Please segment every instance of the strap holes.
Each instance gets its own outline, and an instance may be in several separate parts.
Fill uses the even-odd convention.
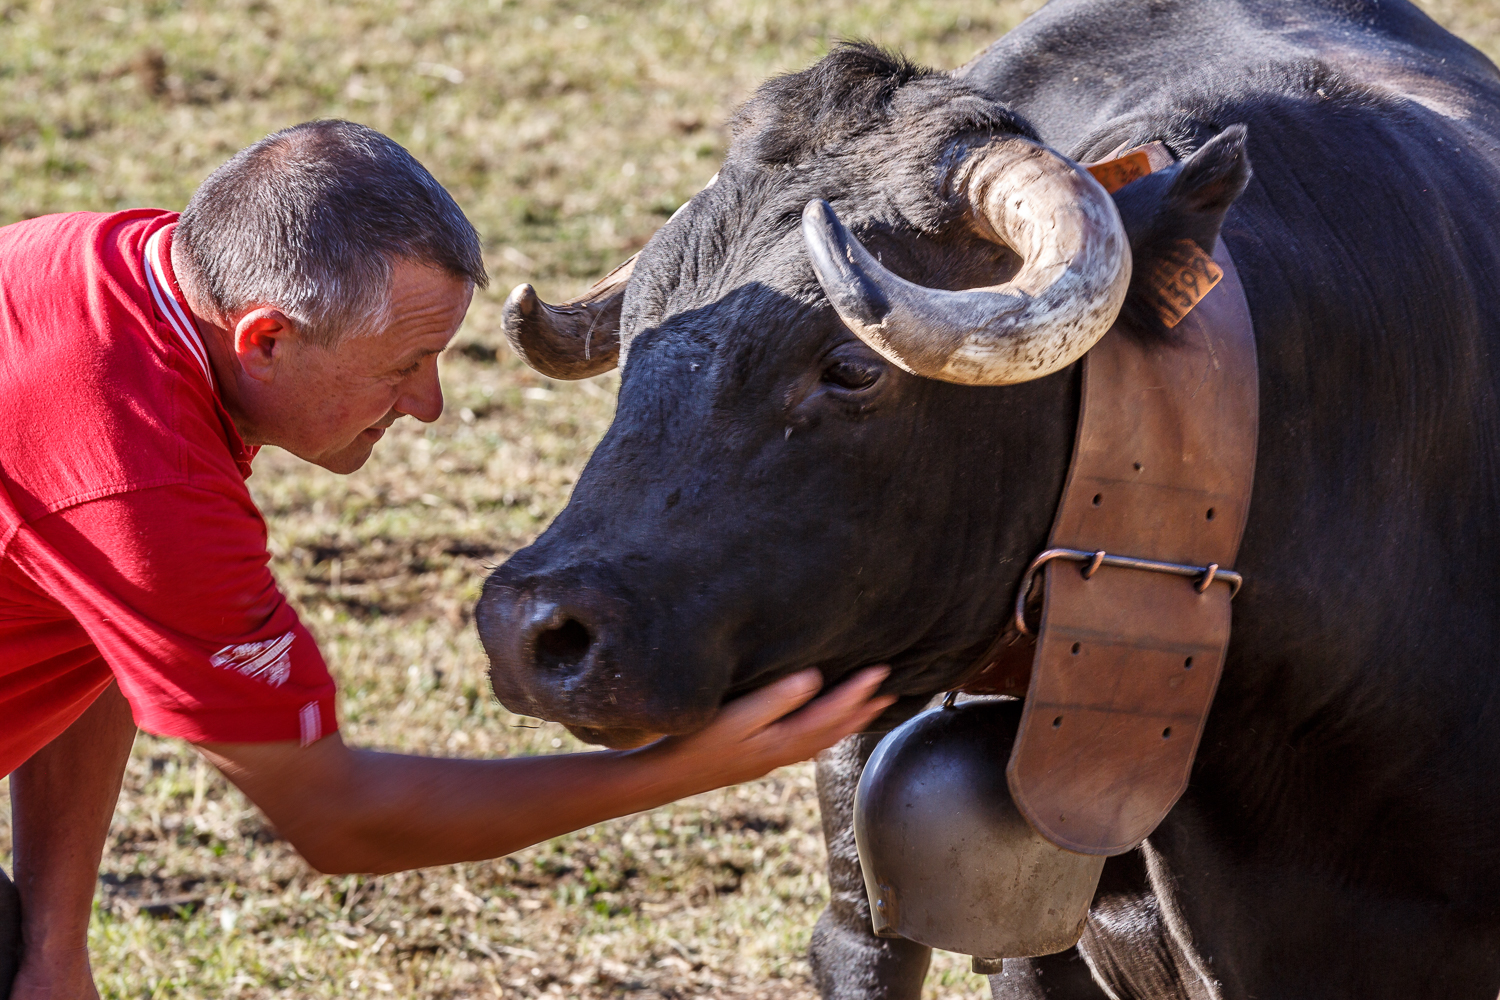
[[[1184,662],[1184,669],[1192,670],[1193,662],[1193,656],[1187,656]]]
[[[1095,494],[1092,500],[1093,506],[1097,507],[1102,504],[1102,494]]]
[[[1136,462],[1132,464],[1134,469],[1137,473],[1143,470],[1143,466],[1141,462]]]
[[[1074,655],[1079,655],[1081,648],[1081,643],[1077,642],[1074,642],[1071,647],[1071,653]]]
[[[1162,739],[1169,739],[1171,735],[1171,727],[1166,727],[1162,732]]]
[[[1214,519],[1215,515],[1215,508],[1209,508],[1206,513],[1206,519],[1210,521]]]
[[[1062,717],[1058,716],[1053,720],[1052,725],[1055,730],[1061,727],[1062,721]]]

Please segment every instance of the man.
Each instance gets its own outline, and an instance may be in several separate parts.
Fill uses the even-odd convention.
[[[43,217],[0,229],[0,707],[0,775],[11,773],[16,874],[23,942],[14,998],[96,998],[84,945],[97,868],[135,727],[189,740],[253,800],[311,864],[327,872],[383,871],[495,857],[572,829],[740,780],[806,757],[869,722],[891,699],[872,697],[883,672],[870,671],[790,717],[817,690],[816,676],[796,675],[729,706],[704,730],[630,751],[490,761],[431,759],[351,750],[338,738],[333,683],[316,646],[268,572],[265,527],[244,484],[258,446],[272,443],[341,474],[360,469],[387,428],[402,415],[433,422],[443,409],[436,360],[463,320],[475,285],[486,284],[476,233],[449,196],[405,150],[377,132],[345,122],[319,121],[278,132],[238,154],[204,182],[181,216],[153,210]]]

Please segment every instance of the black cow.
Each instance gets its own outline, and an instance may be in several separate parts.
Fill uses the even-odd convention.
[[[1070,457],[1078,404],[1078,365],[1013,385],[964,385],[909,375],[866,345],[836,313],[815,270],[801,220],[810,201],[811,229],[837,233],[834,212],[889,270],[929,289],[991,286],[1015,273],[1018,255],[987,237],[956,177],[983,143],[1035,139],[1079,162],[1159,139],[1181,162],[1121,190],[1115,198],[1139,276],[1164,246],[1188,236],[1207,249],[1220,229],[1245,284],[1258,342],[1263,416],[1230,655],[1187,793],[1139,852],[1110,861],[1082,944],[1062,957],[1008,963],[992,985],[1000,997],[1125,997],[1494,998],[1500,990],[1500,576],[1497,372],[1500,324],[1500,77],[1491,63],[1401,0],[1056,0],[965,68],[938,74],[864,47],[842,48],[808,70],[768,82],[740,112],[722,174],[651,240],[629,274],[572,311],[549,312],[523,287],[512,300],[511,324],[528,353],[556,373],[595,371],[617,332],[627,355],[616,418],[555,523],[489,579],[478,611],[497,693],[512,710],[559,720],[593,740],[621,743],[698,726],[724,700],[809,664],[835,679],[866,663],[889,662],[905,714],[955,682],[1000,630],[1027,561],[1044,546]],[[834,900],[814,933],[813,964],[825,997],[915,997],[927,960],[924,948],[872,938],[847,822],[852,788],[874,737],[849,740],[819,765]],[[842,313],[876,322],[891,308],[889,274],[851,264]],[[1130,288],[1121,321],[1129,336],[1164,337]],[[569,348],[567,318],[587,319],[584,348]]]

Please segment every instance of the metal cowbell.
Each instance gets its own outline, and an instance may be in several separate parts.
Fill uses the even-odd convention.
[[[1007,785],[1006,765],[1022,714],[1021,701],[971,701],[925,712],[892,731],[876,748],[863,773],[855,799],[855,835],[877,935],[897,936],[980,960],[1043,955],[1066,950],[1078,941],[1106,859],[1067,851],[1040,837],[1015,807]]]

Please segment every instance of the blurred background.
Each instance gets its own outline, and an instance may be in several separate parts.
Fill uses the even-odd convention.
[[[462,0],[315,3],[290,0],[166,0],[106,5],[65,0],[0,0],[0,225],[49,212],[181,206],[212,168],[265,133],[313,117],[363,121],[402,142],[447,186],[481,232],[492,279],[442,363],[449,406],[438,424],[397,423],[363,471],[341,479],[268,448],[250,483],[269,523],[275,572],[319,639],[341,686],[345,739],[368,746],[465,755],[565,752],[580,747],[561,727],[511,715],[492,699],[470,613],[485,572],[538,534],[557,511],[612,415],[616,376],[556,384],[522,368],[502,342],[498,309],[513,284],[530,280],[548,300],[570,297],[634,251],[718,169],[731,112],[767,75],[805,67],[841,38],[867,38],[939,68],[959,66],[1041,4],[1038,0],[709,0],[705,2]],[[90,944],[104,997],[813,997],[805,956],[811,926],[827,897],[811,766],[577,833],[499,861],[375,878],[325,878],[309,870],[241,798],[181,744],[142,736],[137,742],[104,865]],[[1423,9],[1493,58],[1500,54],[1500,10],[1492,0],[1437,0]],[[988,997],[987,987],[960,956],[936,955],[927,997]],[[0,799],[0,866],[10,869],[9,798]]]

